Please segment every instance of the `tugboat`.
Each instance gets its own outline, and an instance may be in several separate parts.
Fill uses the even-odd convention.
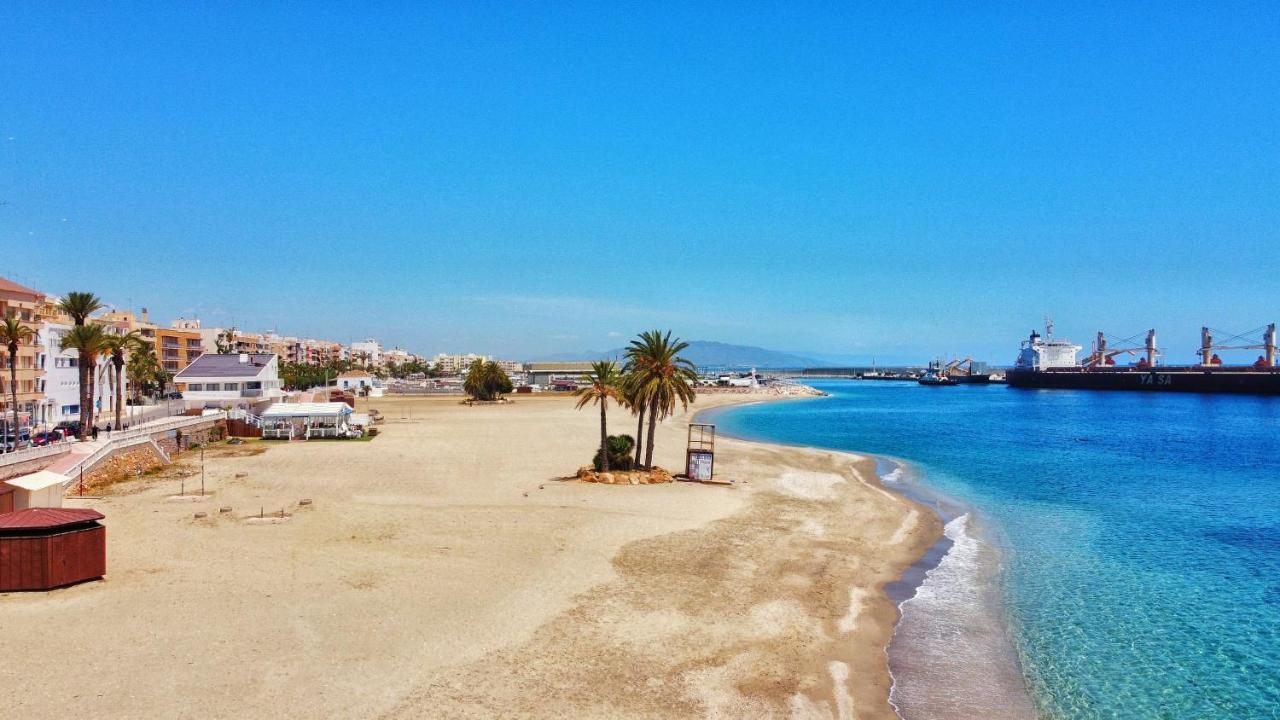
[[[950,386],[957,385],[960,383],[948,374],[939,361],[931,361],[927,370],[917,381],[920,385],[935,386]]]

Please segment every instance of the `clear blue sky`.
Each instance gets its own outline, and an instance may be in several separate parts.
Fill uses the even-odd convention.
[[[905,10],[801,3],[691,4],[470,3],[367,11],[288,4],[231,8],[20,3],[0,7],[0,273],[51,292],[90,288],[118,305],[146,306],[162,319],[196,312],[207,322],[351,340],[368,334],[417,351],[482,351],[517,357],[619,345],[623,335],[656,325],[688,337],[800,350],[919,360],[956,352],[1009,363],[1022,336],[1047,315],[1079,342],[1099,328],[1122,336],[1157,326],[1174,359],[1189,359],[1201,323],[1240,331],[1280,319],[1280,8],[1276,3],[1070,3],[921,3]]]

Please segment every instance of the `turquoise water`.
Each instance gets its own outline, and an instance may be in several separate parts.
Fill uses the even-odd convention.
[[[831,381],[812,383],[832,394],[829,398],[747,406],[712,413],[721,431],[742,437],[896,456],[909,461],[928,485],[970,507],[1001,549],[1003,609],[1026,683],[1042,716],[1056,718],[1280,718],[1280,398],[1020,390],[997,385],[941,388],[885,381]]]

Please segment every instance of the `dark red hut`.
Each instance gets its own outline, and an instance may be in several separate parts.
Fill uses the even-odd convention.
[[[46,590],[100,577],[106,573],[106,528],[98,523],[105,516],[91,509],[55,508],[30,508],[0,515],[0,592],[24,590]]]

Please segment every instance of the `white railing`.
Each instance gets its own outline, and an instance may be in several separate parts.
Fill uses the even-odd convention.
[[[167,464],[171,461],[170,455],[152,438],[148,435],[125,438],[114,438],[104,444],[94,452],[65,471],[68,478],[63,484],[63,488],[68,488],[77,483],[82,472],[88,472],[97,464],[119,450],[140,445],[150,444],[160,458]]]
[[[230,419],[243,421],[255,427],[261,427],[263,426],[261,417],[242,409],[236,408],[227,412],[227,418]]]
[[[11,452],[0,454],[0,466],[6,466],[30,460],[62,454],[70,451],[72,443],[61,441],[45,446],[25,448]]]
[[[129,438],[188,427],[216,421],[226,418],[227,414],[224,410],[209,414],[197,416],[179,416],[133,426],[128,430],[112,433],[109,439]]]

